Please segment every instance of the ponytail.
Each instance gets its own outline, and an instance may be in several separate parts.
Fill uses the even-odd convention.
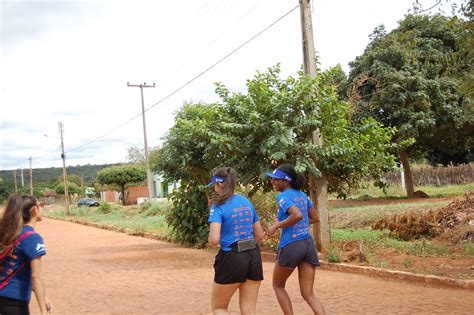
[[[294,168],[291,164],[284,164],[278,167],[278,169],[289,175],[292,179],[290,182],[291,187],[294,189],[300,190],[304,187],[306,183],[306,179],[304,175],[301,173],[297,173]]]
[[[30,195],[13,194],[8,199],[5,210],[0,220],[0,252],[3,252],[5,248],[11,245],[21,232],[23,225],[29,222],[31,218],[31,208],[36,206],[37,202],[36,198]]]

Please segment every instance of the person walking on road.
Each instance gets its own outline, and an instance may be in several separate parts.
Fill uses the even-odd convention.
[[[42,237],[34,231],[36,223],[42,220],[42,206],[34,196],[15,194],[9,197],[6,207],[0,220],[0,315],[28,315],[31,292],[34,291],[42,314],[51,314],[51,305],[45,297],[45,289],[41,274],[41,257],[47,253]]]
[[[256,314],[256,305],[260,284],[263,278],[262,260],[257,242],[261,241],[265,236],[257,214],[251,202],[243,196],[235,193],[236,181],[236,173],[231,167],[222,167],[215,170],[208,186],[214,186],[215,193],[212,197],[209,218],[210,225],[209,242],[210,246],[220,246],[220,250],[216,256],[214,266],[215,274],[212,289],[211,306],[214,314],[228,314],[227,308],[234,293],[239,289],[239,303],[241,314]]]
[[[317,252],[310,231],[310,225],[318,221],[317,213],[307,195],[301,191],[305,183],[304,175],[297,173],[291,164],[283,164],[271,173],[267,173],[275,190],[279,193],[276,198],[278,208],[276,223],[267,229],[266,235],[272,236],[278,229],[282,229],[278,250],[277,260],[275,264],[273,275],[273,287],[278,301],[285,315],[293,314],[292,304],[285,287],[286,281],[297,267],[300,291],[304,299],[315,314],[326,314],[320,301],[314,294],[313,287],[315,276],[315,270],[319,263]]]

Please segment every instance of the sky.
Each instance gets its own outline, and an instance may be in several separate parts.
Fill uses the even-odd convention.
[[[140,89],[136,87],[127,87],[127,83],[155,85],[144,89],[148,146],[153,147],[160,145],[168,129],[173,126],[175,114],[185,102],[217,102],[214,82],[221,82],[233,91],[245,91],[245,82],[258,72],[280,63],[283,77],[294,75],[301,69],[302,60],[301,30],[298,0],[183,0],[179,1],[149,0],[0,0],[0,170],[28,168],[31,156],[33,168],[62,167],[58,122],[64,124],[64,142],[67,165],[102,164],[126,162],[128,147],[144,147]],[[315,0],[312,5],[314,40],[323,71],[340,63],[346,73],[350,70],[348,63],[363,52],[375,27],[383,23],[390,32],[412,7],[413,0]],[[279,21],[249,43],[178,91],[175,91],[283,16]],[[425,8],[431,7],[437,0],[420,1]]]

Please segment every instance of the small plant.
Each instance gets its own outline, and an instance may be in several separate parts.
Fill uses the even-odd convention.
[[[328,252],[327,257],[328,262],[335,263],[340,263],[341,261],[340,251],[335,247],[331,247]]]
[[[411,259],[409,258],[405,258],[402,262],[403,266],[406,268],[407,268],[411,267],[413,263]]]
[[[111,212],[113,208],[109,203],[105,202],[103,203],[101,203],[97,210],[98,213],[107,214]]]

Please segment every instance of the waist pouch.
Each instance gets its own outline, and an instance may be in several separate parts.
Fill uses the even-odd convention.
[[[232,251],[240,253],[241,252],[243,252],[251,250],[256,248],[256,244],[255,240],[251,239],[247,239],[249,240],[244,240],[238,241],[232,244],[231,247]]]

